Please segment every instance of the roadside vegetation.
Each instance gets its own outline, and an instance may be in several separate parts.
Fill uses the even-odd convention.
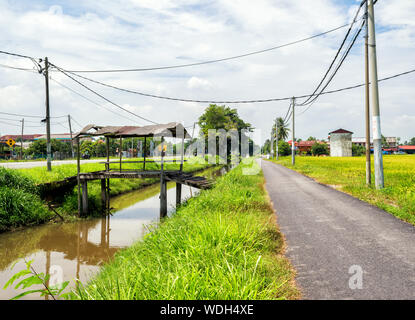
[[[214,189],[202,191],[198,197],[192,198],[182,205],[171,218],[165,220],[152,230],[146,237],[129,248],[119,251],[111,262],[103,266],[99,274],[84,287],[80,286],[73,293],[73,299],[269,299],[292,299],[298,297],[298,292],[293,283],[293,272],[287,259],[283,257],[283,238],[276,225],[275,218],[265,191],[263,174],[242,175],[243,164],[218,179]]]
[[[415,225],[415,155],[386,155],[383,157],[384,163],[385,188],[381,190],[375,189],[374,182],[373,161],[372,164],[372,187],[366,187],[365,168],[365,157],[347,157],[343,158],[335,157],[297,157],[295,167],[291,166],[291,157],[281,157],[279,161],[271,160],[313,178],[319,182],[332,186],[342,191],[350,194],[364,201],[371,203],[403,220]]]
[[[19,227],[23,225],[32,225],[42,223],[49,220],[51,218],[51,214],[42,201],[39,195],[39,191],[34,180],[21,174],[21,173],[11,170],[0,168],[0,232]]]

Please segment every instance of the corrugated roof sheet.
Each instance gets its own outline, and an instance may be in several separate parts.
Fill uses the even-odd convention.
[[[170,122],[172,123],[143,126],[98,126],[91,124],[83,128],[79,134],[74,137],[83,136],[104,136],[116,138],[117,137],[148,137],[157,136],[172,137],[176,137],[176,136],[181,138],[184,132],[185,138],[192,138],[181,123],[175,122]],[[91,128],[95,130],[94,132],[90,132]]]

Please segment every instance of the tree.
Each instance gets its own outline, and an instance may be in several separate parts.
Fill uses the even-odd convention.
[[[236,109],[232,109],[223,105],[224,106],[219,106],[215,104],[210,104],[205,110],[205,111],[199,118],[198,123],[201,129],[200,134],[205,140],[207,149],[208,133],[209,129],[217,129],[215,130],[224,129],[226,132],[233,129],[238,131],[240,139],[242,130],[251,130],[251,124],[244,121],[240,118],[238,114]],[[227,141],[228,158],[230,154],[231,139],[228,136]]]
[[[283,156],[287,156],[291,154],[291,146],[286,141],[280,140],[278,144],[279,150],[279,155]]]
[[[411,138],[408,144],[411,145],[415,145],[415,137]]]
[[[355,156],[361,156],[365,154],[366,150],[366,148],[364,146],[358,145],[353,144],[352,147],[352,155]]]
[[[327,144],[319,143],[317,142],[312,145],[311,150],[312,155],[317,156],[323,155],[327,155],[329,154],[329,150],[328,149]]]
[[[312,136],[311,136],[306,140],[309,141],[317,141],[317,138]]]
[[[289,131],[288,127],[286,123],[284,123],[284,119],[281,117],[280,117],[276,119],[278,124],[278,140],[286,140],[288,137]],[[272,127],[272,133],[274,134],[275,132],[275,121]]]

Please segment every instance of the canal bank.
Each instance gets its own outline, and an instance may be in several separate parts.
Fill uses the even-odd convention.
[[[213,189],[202,191],[199,196],[191,199],[179,208],[173,216],[165,221],[140,241],[136,242],[130,247],[118,252],[112,260],[101,268],[99,273],[88,282],[75,291],[73,298],[89,300],[150,299],[164,300],[191,299],[199,300],[218,299],[252,300],[257,299],[294,299],[299,296],[293,280],[294,273],[289,262],[283,255],[284,242],[276,224],[275,216],[264,188],[264,178],[262,173],[251,175],[244,174],[245,165],[240,165],[218,180]]]
[[[152,226],[157,224],[159,220],[159,198],[160,188],[158,183],[143,188],[116,196],[111,198],[112,215],[104,217],[84,219],[72,222],[48,224],[27,228],[13,232],[0,233],[0,284],[1,288],[17,272],[25,268],[25,261],[34,260],[32,265],[37,272],[48,273],[48,270],[53,270],[55,276],[60,276],[62,281],[69,281],[73,287],[77,278],[84,284],[99,271],[101,266],[111,260],[115,253],[121,249],[131,246],[135,241],[140,241]],[[169,183],[167,193],[169,216],[175,211],[176,194],[175,183]],[[212,168],[196,173],[212,179],[225,173],[226,169]],[[0,299],[10,299],[23,291],[10,287],[5,290],[0,290]],[[183,186],[182,193],[183,199],[187,199],[197,194],[198,190]],[[22,297],[26,299],[40,299],[39,295],[31,295]],[[12,265],[17,261],[16,265]]]

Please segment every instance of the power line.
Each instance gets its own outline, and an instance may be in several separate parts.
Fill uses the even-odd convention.
[[[4,112],[0,112],[0,114],[4,114],[14,116],[24,117],[31,118],[39,118],[44,119],[44,117],[43,116],[27,115],[23,114],[19,114]],[[52,117],[49,118],[58,118],[67,117],[65,116],[56,116]]]
[[[332,74],[327,82],[320,91],[320,93],[318,94],[310,100],[311,99],[306,99],[309,101],[306,103],[299,104],[302,106],[309,104],[313,104],[325,90],[334,78],[337,73],[345,60],[347,57],[350,51],[354,45],[365,23],[364,21],[361,26],[356,33],[350,45],[343,55]]]
[[[327,70],[322,79],[318,85],[315,89],[312,94],[315,94],[319,89],[322,85],[329,74],[346,42],[350,34],[359,14],[362,7],[365,2],[366,1],[362,1],[356,13],[352,23],[349,28],[338,50],[337,50],[336,54],[334,58],[329,66],[328,70]],[[307,104],[307,102],[311,99],[311,95],[310,97],[300,104],[297,104],[301,106]]]
[[[1,67],[17,70],[33,72],[34,73],[39,73],[34,69],[20,67],[18,67],[2,64],[0,64],[0,68]]]
[[[223,58],[194,63],[174,65],[170,66],[164,66],[144,68],[120,69],[96,70],[64,70],[68,72],[81,73],[103,73],[126,72],[135,72],[150,71],[170,69],[177,68],[189,67],[194,66],[214,63],[237,59],[253,55],[259,54],[278,49],[293,45],[313,39],[318,37],[323,36],[341,29],[346,27],[350,25],[350,23],[343,25],[321,33],[305,38],[284,44],[261,50],[251,52],[244,54]]]
[[[151,120],[145,118],[137,114],[126,109],[112,101],[95,91],[87,86],[81,82],[77,80],[71,76],[65,71],[62,69],[51,63],[50,64],[62,73],[86,89],[105,100],[106,101],[123,110],[141,119],[149,122],[154,124],[158,124],[157,123]]]
[[[126,119],[130,121],[134,121],[132,119],[127,117],[112,110],[92,100],[78,92],[67,86],[56,80],[52,78],[49,78],[53,81],[64,88],[83,98],[91,103],[92,103],[107,110],[108,111],[118,116]],[[81,128],[83,128],[82,125]]]

